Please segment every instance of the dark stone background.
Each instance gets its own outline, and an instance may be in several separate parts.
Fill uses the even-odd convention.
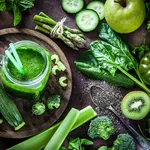
[[[90,98],[89,93],[84,93],[82,89],[86,88],[84,83],[86,82],[87,78],[85,77],[81,74],[79,72],[75,67],[74,61],[80,54],[81,53],[87,49],[82,49],[79,51],[75,51],[66,46],[64,43],[59,40],[54,39],[54,40],[61,48],[65,54],[68,59],[69,62],[72,70],[73,82],[73,89],[71,98],[68,106],[61,118],[63,118],[67,113],[70,109],[72,107],[74,107],[78,109],[81,109],[88,105],[92,105],[94,107],[92,103]],[[18,27],[19,28],[27,28],[34,29],[35,25],[32,20],[34,15],[40,13],[38,12],[42,11],[49,15],[57,21],[58,21],[64,17],[67,17],[67,21],[64,23],[68,26],[72,28],[76,28],[75,21],[75,16],[73,15],[68,14],[63,11],[61,7],[61,0],[36,0],[35,7],[26,12],[23,13],[23,19],[21,23]],[[127,35],[123,35],[123,37],[128,44],[131,45],[137,46],[139,45],[145,41],[146,43],[150,44],[150,36],[146,31],[146,22],[135,32]],[[7,12],[0,12],[0,29],[11,27],[13,27],[13,17],[11,13]],[[67,138],[64,144],[65,146],[67,143],[69,138],[72,137],[81,137],[88,138],[87,135],[88,123],[86,123],[86,124],[72,132]],[[22,141],[24,139],[14,139],[0,138],[0,150],[3,150],[18,143]],[[110,140],[106,142],[102,140],[94,140],[94,146],[91,147],[87,149],[96,150],[97,150],[100,146],[107,143],[107,144],[111,146],[112,144],[113,138],[117,136],[116,134]],[[97,29],[93,32],[85,34],[87,37],[88,44],[92,41],[98,38],[98,31]],[[119,132],[123,133],[127,133],[128,131],[123,127],[122,131]],[[87,4],[91,0],[85,0]],[[87,48],[89,47],[87,44]]]

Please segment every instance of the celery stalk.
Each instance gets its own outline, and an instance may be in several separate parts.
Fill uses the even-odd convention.
[[[39,134],[28,139],[8,149],[9,150],[40,150],[45,147],[48,142],[55,132],[61,123],[62,122],[59,122],[48,129]],[[96,113],[91,106],[88,106],[84,108],[85,109],[80,110],[80,113],[78,118],[72,129],[73,130],[77,128],[82,125],[96,116],[98,115]]]
[[[56,131],[46,146],[44,150],[59,150],[59,149],[63,143],[65,139],[71,130],[71,129],[77,120],[79,116],[79,111],[76,109],[72,108],[65,118]]]

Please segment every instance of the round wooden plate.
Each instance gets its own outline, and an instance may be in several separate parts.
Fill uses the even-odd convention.
[[[61,97],[61,106],[57,109],[53,111],[45,111],[47,112],[40,116],[37,116],[33,115],[31,111],[32,103],[28,100],[20,98],[15,97],[10,95],[10,97],[16,104],[22,115],[25,122],[25,126],[18,131],[14,131],[12,127],[5,121],[4,122],[4,123],[0,125],[0,137],[17,138],[22,138],[32,136],[48,128],[54,123],[55,123],[62,114],[67,106],[67,105],[69,101],[72,89],[72,77],[70,67],[66,58],[64,54],[60,48],[49,38],[38,32],[29,29],[25,29],[7,28],[9,29],[4,29],[0,30],[0,54],[3,54],[4,52],[7,48],[9,43],[11,42],[15,42],[23,40],[30,40],[35,42],[39,44],[51,52],[51,54],[57,54],[60,56],[61,60],[67,68],[65,74],[67,75],[68,81],[68,87],[64,90],[58,83],[56,77],[51,74],[43,97],[47,97],[54,94],[59,94]]]

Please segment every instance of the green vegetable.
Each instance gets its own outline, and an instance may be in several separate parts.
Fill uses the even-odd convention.
[[[68,150],[64,147],[60,147],[60,149],[58,150]]]
[[[58,61],[57,64],[61,71],[65,71],[66,69],[66,68],[62,62],[60,61]]]
[[[99,17],[98,15],[94,10],[90,9],[85,9],[83,10],[78,13],[77,12],[76,19],[76,23],[80,30],[82,30],[84,32],[90,32],[94,30],[98,25],[99,21]]]
[[[0,124],[4,123],[3,122],[3,119],[0,118]]]
[[[146,8],[146,19],[150,19],[150,2],[146,2],[145,4]]]
[[[148,21],[147,28],[148,32],[150,32],[150,21]]]
[[[54,61],[55,64],[59,63],[57,62],[60,61],[60,59],[58,55],[56,54],[55,54],[51,56],[51,60]]]
[[[113,146],[114,147],[108,148],[107,146],[103,146],[98,149],[99,150],[136,150],[136,146],[133,137],[128,134],[121,134],[119,135],[118,135],[117,139],[114,141]]]
[[[62,0],[62,8],[67,12],[73,14],[79,12],[81,9],[82,11],[82,9],[84,6],[84,0]]]
[[[113,145],[112,150],[136,150],[136,146],[134,141],[132,137],[133,136],[131,136],[127,134],[121,134],[120,135],[119,134],[117,138],[114,142]]]
[[[104,18],[104,3],[100,1],[96,0],[94,1],[89,2],[86,8],[88,9],[92,9],[92,10],[96,11],[99,17],[99,20],[103,20]]]
[[[86,42],[85,37],[81,32],[80,30],[68,28],[68,27],[63,25],[61,29],[61,31],[55,30],[54,32],[54,26],[56,26],[57,22],[55,21],[51,18],[42,12],[41,11],[39,15],[35,15],[33,19],[33,20],[36,25],[35,29],[39,31],[52,36],[52,38],[57,38],[61,40],[67,45],[72,48],[72,49],[77,50],[80,48],[85,48],[86,46]],[[52,33],[54,34],[51,34]]]
[[[145,53],[150,51],[150,49],[148,45],[144,43],[145,44],[139,45],[141,46],[132,47],[133,51],[132,49],[132,53],[136,56],[134,57],[137,58],[137,56],[140,61],[143,56],[144,58]]]
[[[82,145],[93,145],[93,142],[89,140],[84,138],[85,139],[75,138],[76,139],[71,138],[69,142],[68,148],[70,149],[77,150],[83,150],[86,148]]]
[[[79,116],[80,113],[79,112],[77,109],[72,108],[68,114],[58,128],[50,140],[46,146],[44,150],[58,150],[61,146],[67,136],[71,130],[71,129],[77,120]]]
[[[68,79],[67,78],[66,76],[63,76],[59,78],[59,83],[62,87],[66,87],[68,84],[64,82]]]
[[[99,37],[103,40],[99,41],[96,41],[92,42],[90,48],[91,48],[91,52],[93,56],[96,60],[98,64],[98,68],[103,70],[104,72],[105,70],[108,71],[111,75],[114,78],[117,72],[118,71],[125,75],[132,80],[139,86],[149,94],[150,94],[150,89],[147,88],[140,75],[138,68],[138,64],[137,62],[131,54],[127,46],[116,32],[115,32],[108,26],[109,25],[105,23],[103,24],[102,24],[99,31],[100,31]],[[139,78],[139,80],[129,73],[130,70],[134,70]],[[83,59],[83,62],[85,63]]]
[[[44,113],[46,109],[45,105],[43,103],[37,102],[39,103],[34,103],[36,104],[32,105],[32,112],[33,114],[38,116],[44,114]]]
[[[148,120],[148,131],[150,134],[150,117]]]
[[[81,54],[77,60],[75,62],[77,69],[79,70],[87,76],[93,79],[98,80],[104,80],[111,83],[112,84],[116,86],[122,86],[128,88],[129,88],[133,87],[134,83],[134,82],[123,74],[118,71],[116,73],[114,77],[112,79],[112,76],[107,70],[100,68],[99,67],[98,61],[96,59],[93,55],[93,51],[89,50]]]
[[[48,109],[52,110],[50,109],[56,109],[60,107],[60,96],[59,95],[56,95],[49,97],[47,103],[47,105]]]
[[[20,113],[16,106],[13,102],[13,101],[9,99],[2,87],[0,84],[0,111],[5,120],[13,127],[14,127],[15,130],[19,130],[21,128],[25,125],[25,122],[24,122]]]
[[[34,1],[30,0],[1,0],[0,3],[0,11],[5,11],[5,10],[9,11],[13,11],[14,15],[14,26],[17,26],[20,22],[22,20],[22,16],[21,12],[27,10],[28,8],[32,8],[34,5]]]
[[[97,150],[108,150],[108,147],[106,146],[102,146]]]
[[[149,52],[147,53],[146,53],[144,57],[141,59],[139,67],[139,71],[143,80],[146,84],[150,85],[150,72],[149,74],[150,68],[149,70],[150,64],[150,52]]]
[[[92,139],[97,138],[101,138],[105,140],[108,140],[110,137],[115,131],[114,127],[111,120],[106,116],[102,116],[98,117],[91,121],[88,131],[89,138],[90,136]]]
[[[48,129],[39,134],[28,139],[8,149],[9,150],[40,150],[45,147],[49,140],[53,135],[61,123],[62,122],[59,122]],[[80,113],[78,118],[76,122],[72,128],[71,130],[73,130],[77,128],[88,121],[98,115],[96,113],[91,106],[88,106],[84,108],[85,109],[80,110]]]
[[[57,71],[61,71],[61,69],[57,66],[59,65],[54,65],[52,68],[52,73],[53,75],[57,75]]]

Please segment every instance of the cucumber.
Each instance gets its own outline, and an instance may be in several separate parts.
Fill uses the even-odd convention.
[[[5,120],[13,127],[14,127],[15,130],[19,130],[21,127],[25,125],[25,124],[19,111],[16,106],[13,102],[13,101],[10,100],[3,89],[1,85],[0,86],[0,111]]]
[[[85,9],[83,10],[78,13],[77,12],[76,19],[76,23],[79,28],[80,29],[85,32],[89,32],[94,30],[97,26],[99,22],[99,18],[98,14],[94,11],[89,9]]]
[[[73,14],[79,12],[81,9],[82,11],[82,9],[84,6],[84,0],[62,0],[62,8],[67,12]]]
[[[104,3],[99,1],[92,1],[89,3],[88,4],[86,8],[88,9],[92,9],[92,10],[96,11],[99,16],[100,20],[103,20],[104,18]]]

